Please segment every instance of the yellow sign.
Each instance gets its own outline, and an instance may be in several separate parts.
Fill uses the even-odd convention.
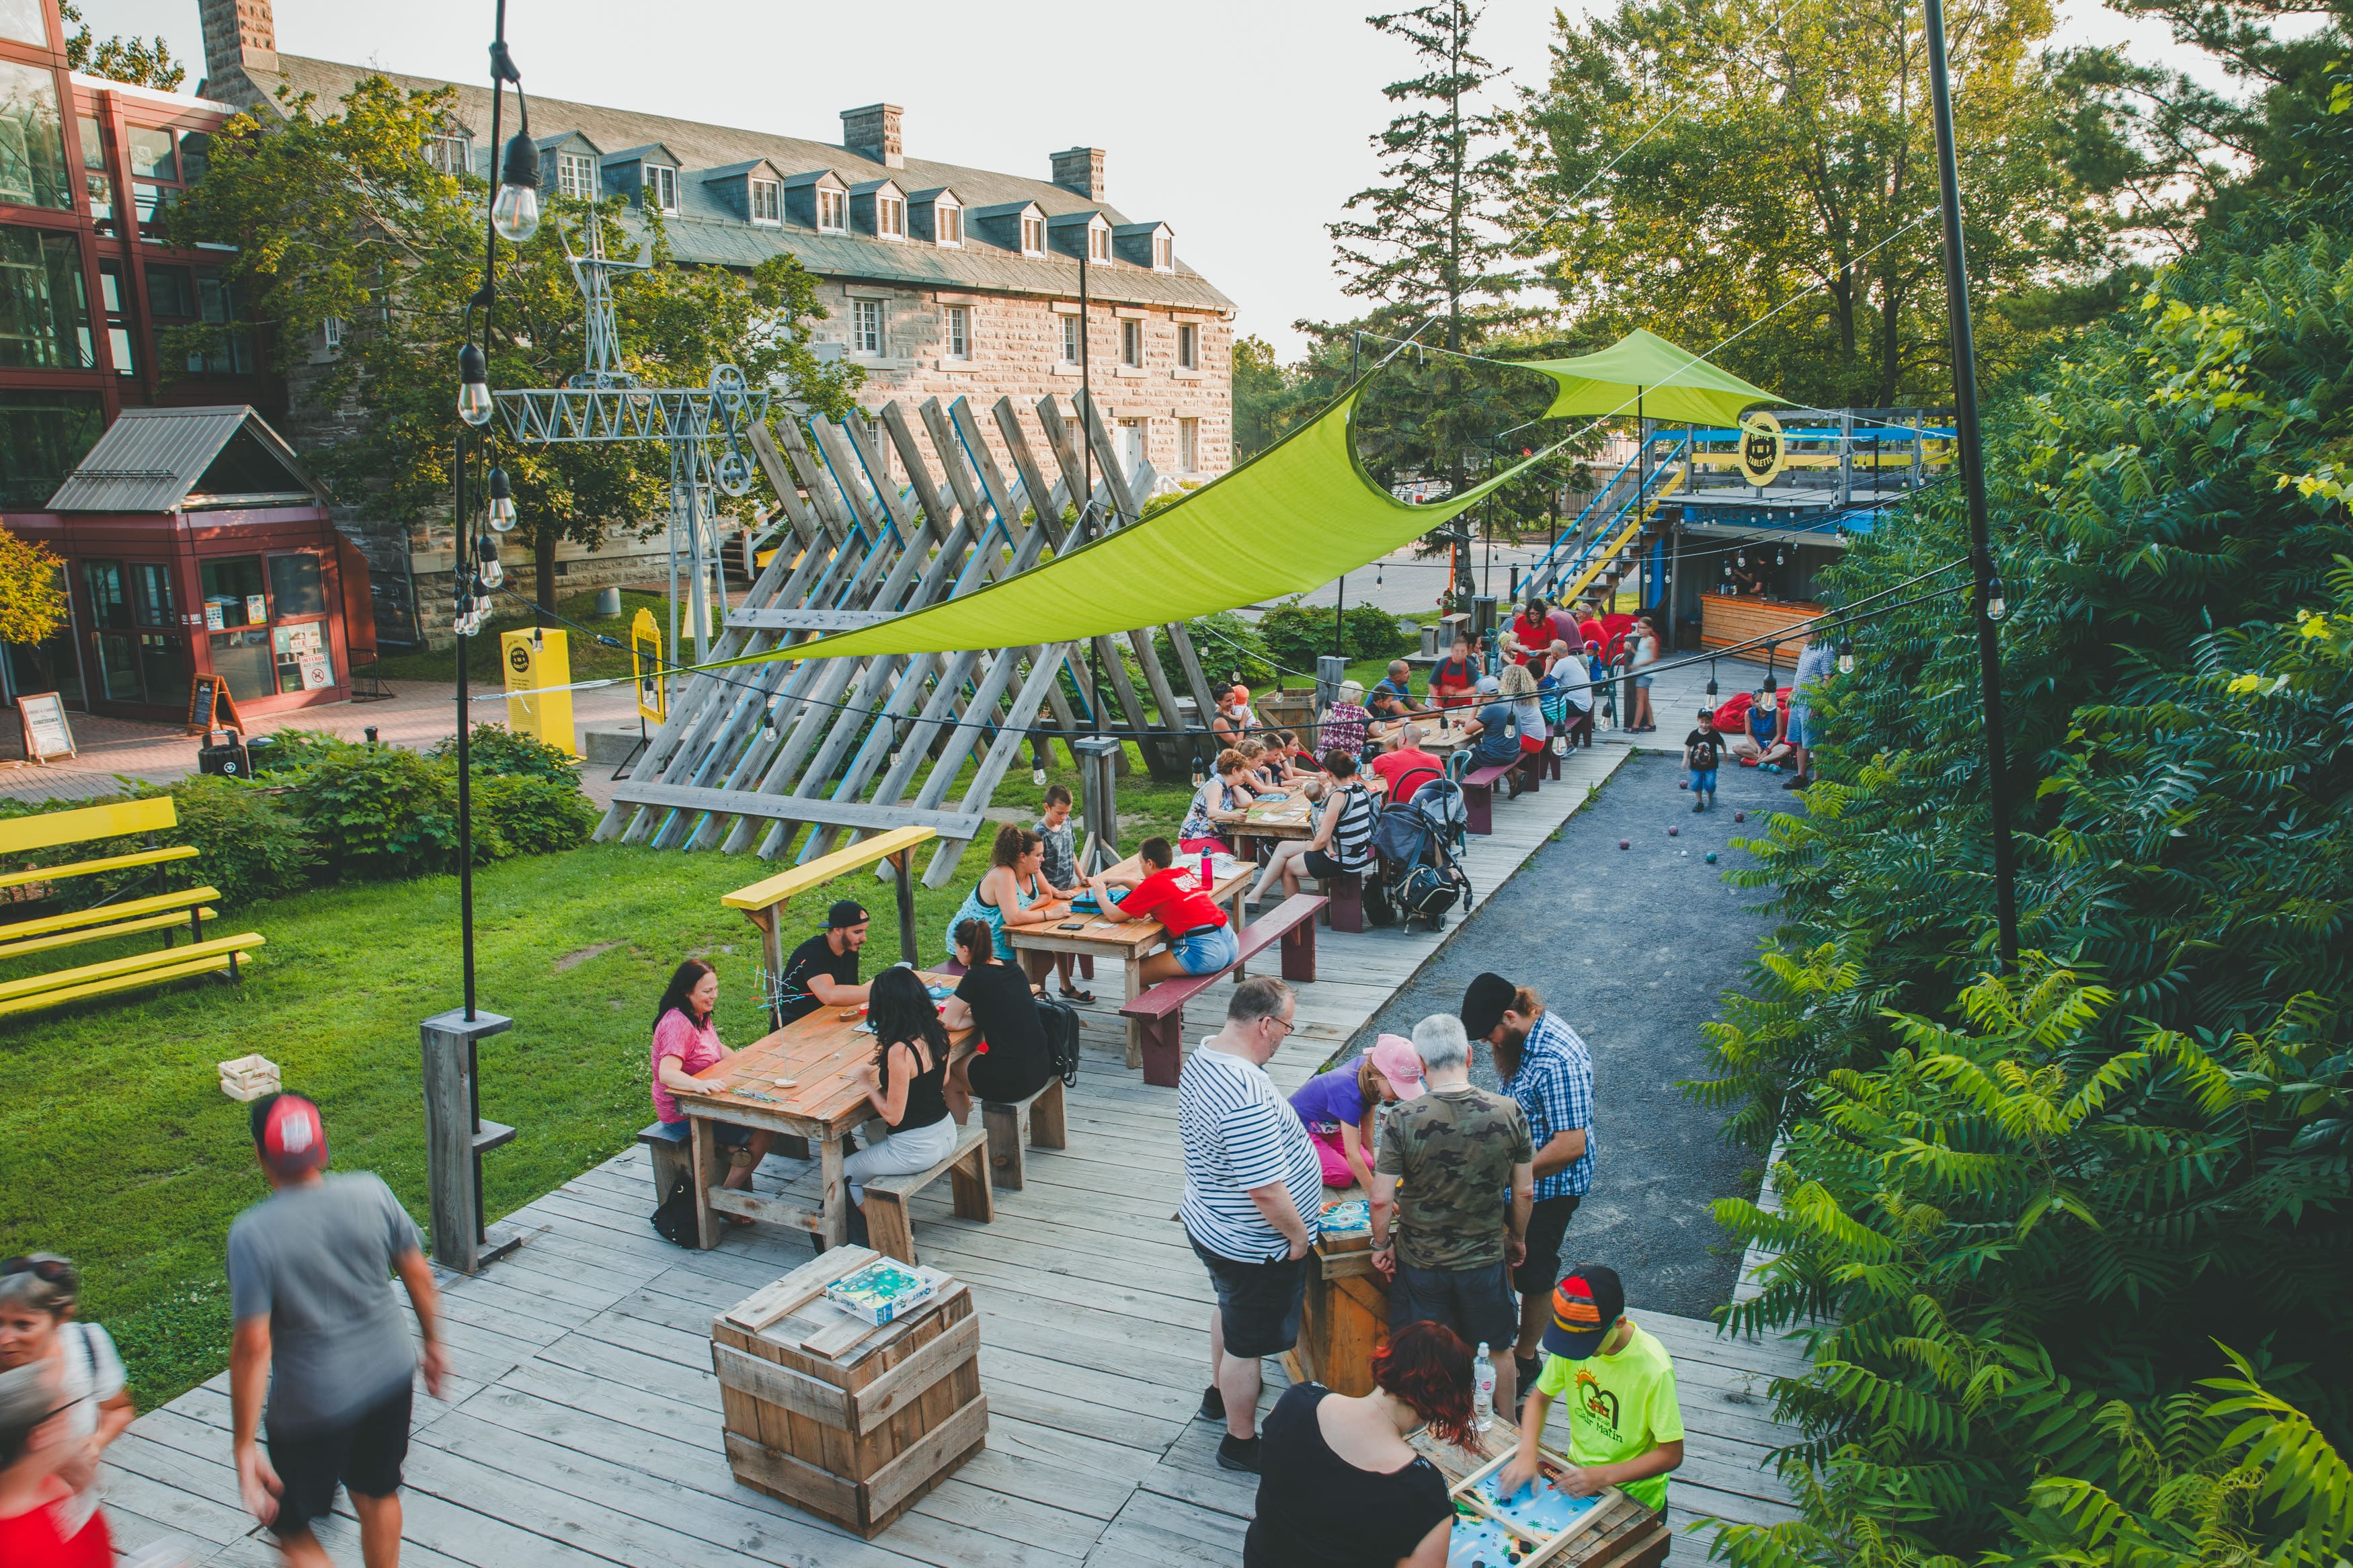
[[[1767,487],[1787,465],[1787,441],[1782,428],[1773,415],[1761,411],[1746,416],[1740,428],[1739,459],[1743,478],[1753,486]]]
[[[637,690],[637,706],[641,717],[659,724],[666,720],[666,683],[662,672],[662,642],[657,621],[649,608],[640,607],[633,622],[630,634],[632,669]]]
[[[512,731],[533,736],[569,755],[578,756],[575,734],[566,634],[559,629],[503,632],[501,642],[507,695],[507,725]]]

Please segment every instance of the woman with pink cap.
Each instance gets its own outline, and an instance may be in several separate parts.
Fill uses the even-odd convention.
[[[1311,1079],[1289,1100],[1306,1127],[1318,1155],[1325,1185],[1341,1187],[1356,1184],[1369,1194],[1372,1186],[1371,1157],[1376,1108],[1382,1103],[1413,1100],[1423,1094],[1423,1066],[1409,1039],[1384,1033],[1363,1057]]]

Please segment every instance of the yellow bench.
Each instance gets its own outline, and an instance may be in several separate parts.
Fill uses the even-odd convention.
[[[905,961],[918,964],[911,867],[912,851],[938,836],[933,827],[910,826],[892,828],[722,897],[723,906],[742,910],[760,931],[770,986],[784,973],[787,951],[781,924],[782,907],[792,896],[855,870],[887,860],[894,868],[901,942]]]
[[[120,936],[161,931],[164,945],[151,952],[0,983],[0,1016],[195,975],[227,971],[232,980],[239,979],[237,965],[266,940],[255,932],[206,941],[202,923],[218,916],[207,901],[219,898],[216,889],[205,887],[154,894],[0,926],[0,961]],[[155,796],[0,822],[0,865],[43,849],[164,832],[177,826],[176,805],[169,796]],[[0,888],[37,886],[110,871],[153,867],[160,885],[164,864],[197,856],[195,847],[151,847],[140,850],[52,866],[0,871]],[[174,936],[185,924],[193,945],[176,948]]]

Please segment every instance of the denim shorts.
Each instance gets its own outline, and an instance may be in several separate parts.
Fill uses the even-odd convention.
[[[1690,787],[1694,792],[1714,792],[1716,787],[1716,770],[1691,770]]]
[[[1809,713],[1802,710],[1793,709],[1789,718],[1788,735],[1788,742],[1794,746],[1809,747],[1814,744]]]
[[[1508,1268],[1501,1259],[1484,1266],[1460,1270],[1416,1268],[1399,1261],[1388,1291],[1389,1324],[1392,1331],[1416,1320],[1443,1323],[1470,1345],[1483,1342],[1496,1350],[1517,1342],[1522,1313],[1513,1293]]]
[[[1176,956],[1181,969],[1189,976],[1212,973],[1232,965],[1240,957],[1239,942],[1229,923],[1198,928],[1169,944],[1169,952]]]
[[[1303,1306],[1304,1260],[1280,1256],[1269,1261],[1254,1263],[1234,1260],[1210,1251],[1187,1232],[1188,1242],[1209,1273],[1218,1300],[1225,1351],[1229,1355],[1252,1359],[1276,1355],[1293,1348],[1297,1342]]]

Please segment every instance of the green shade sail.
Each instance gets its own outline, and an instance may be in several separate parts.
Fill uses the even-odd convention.
[[[1459,495],[1419,506],[1401,502],[1372,480],[1354,458],[1353,419],[1365,383],[1359,379],[1318,417],[1250,461],[1164,510],[993,585],[860,629],[730,660],[713,668],[776,660],[957,651],[1078,640],[1205,616],[1314,589],[1439,527],[1559,448],[1551,446]],[[1634,414],[1638,388],[1644,416],[1678,423],[1735,425],[1743,408],[1782,401],[1650,332],[1638,331],[1606,351],[1566,360],[1508,363],[1553,376],[1560,389],[1546,417]]]
[[[1656,421],[1718,426],[1736,426],[1743,412],[1753,405],[1786,402],[1656,335],[1640,328],[1609,347],[1590,354],[1558,360],[1512,363],[1552,376],[1559,389],[1545,417],[1599,416],[1637,412]]]

